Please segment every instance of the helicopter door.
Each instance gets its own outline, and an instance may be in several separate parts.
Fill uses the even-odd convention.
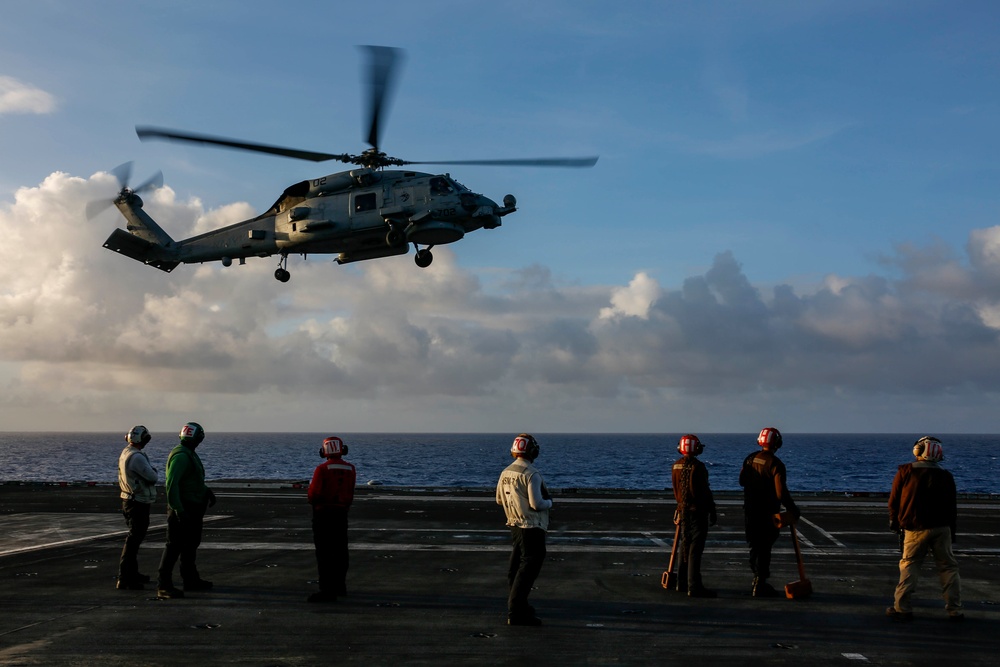
[[[352,194],[351,208],[352,222],[352,228],[356,229],[377,226],[382,226],[383,222],[379,214],[379,193],[372,191],[368,192],[356,192]]]

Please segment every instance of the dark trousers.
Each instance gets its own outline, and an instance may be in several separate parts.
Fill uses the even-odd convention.
[[[779,535],[779,531],[773,523],[773,514],[769,513],[762,515],[745,515],[746,539],[749,545],[750,553],[749,561],[751,569],[756,578],[764,580],[770,577],[770,569],[772,548]]]
[[[159,566],[158,577],[158,588],[167,588],[172,586],[172,574],[175,565],[180,558],[180,576],[186,582],[195,582],[201,580],[196,565],[197,549],[201,542],[205,506],[188,508],[183,514],[182,521],[174,510],[168,508],[166,542]]]
[[[139,572],[137,558],[140,546],[147,533],[150,521],[150,504],[136,501],[132,499],[123,499],[121,511],[128,527],[128,533],[121,553],[118,576],[119,582],[128,583],[137,583]]]
[[[695,590],[703,587],[702,579],[700,570],[704,548],[706,543],[709,519],[707,513],[685,512],[680,514],[680,535],[678,581],[685,581],[689,590]]]
[[[346,577],[349,566],[348,531],[348,510],[330,509],[322,510],[314,510],[312,520],[313,535],[319,576],[319,588],[321,592],[333,595],[346,595]]]
[[[533,610],[527,602],[528,595],[540,571],[546,555],[545,538],[545,531],[540,528],[527,528],[511,527],[512,550],[509,562],[508,579],[509,594],[508,601],[508,612],[513,615],[533,615]]]

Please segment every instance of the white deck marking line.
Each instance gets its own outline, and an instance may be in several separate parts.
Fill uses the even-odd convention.
[[[42,543],[0,551],[0,557],[68,545],[77,544],[100,539],[127,535],[128,530],[121,530],[89,535],[81,537]],[[226,515],[218,515],[220,516],[205,517],[204,521],[207,522],[228,518],[230,518]],[[167,528],[165,523],[155,525],[151,523],[148,530],[151,531]]]
[[[831,541],[837,546],[846,550],[846,546],[830,533],[818,525],[804,517],[799,516],[801,521],[812,527],[819,532],[825,537]]]
[[[868,661],[867,657],[862,654],[858,653],[848,653],[844,652],[846,653],[842,653],[842,656],[850,660],[864,661],[866,662]]]
[[[349,549],[360,551],[412,551],[445,552],[510,552],[510,545],[502,542],[494,545],[480,544],[444,544],[351,542]],[[230,551],[314,551],[314,544],[309,542],[203,542],[199,549]],[[660,547],[574,544],[549,544],[546,551],[550,553],[602,553],[663,554]],[[849,552],[852,556],[885,558],[898,557],[898,549],[888,548],[856,549]],[[746,555],[746,546],[719,547],[709,545],[704,551],[709,554]],[[1000,549],[970,549],[966,552],[984,556],[1000,557]],[[772,552],[784,556],[793,556],[793,548],[780,548]],[[162,543],[143,544],[141,548],[162,550]],[[830,555],[823,552],[814,555]],[[839,551],[835,556],[843,555]]]
[[[651,532],[645,531],[641,533],[650,539],[656,545],[665,549],[669,549],[672,547],[663,540],[654,536]]]
[[[492,496],[406,495],[394,495],[390,493],[385,495],[356,495],[353,502],[384,501],[447,502],[477,502],[492,505],[496,503]],[[606,498],[600,497],[586,498],[558,495],[558,489],[549,489],[554,493],[556,504],[610,504],[663,505],[676,505],[673,499],[637,497],[631,498]],[[849,498],[843,499],[828,499],[811,498],[795,500],[799,507],[819,508],[848,508],[856,510],[876,508],[883,509],[887,506],[885,501],[873,501]],[[216,493],[216,497],[247,498],[281,498],[301,500],[305,498],[305,489],[299,492],[273,493],[222,492]],[[996,504],[990,504],[958,501],[958,509],[983,509],[996,510]],[[744,501],[740,498],[716,498],[716,506],[742,507]]]

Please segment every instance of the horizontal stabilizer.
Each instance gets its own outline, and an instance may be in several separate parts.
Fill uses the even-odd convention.
[[[115,229],[105,242],[104,247],[146,264],[167,272],[171,271],[180,263],[176,261],[166,261],[158,259],[159,247],[121,229]]]

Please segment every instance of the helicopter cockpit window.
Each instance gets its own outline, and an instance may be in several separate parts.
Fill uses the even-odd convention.
[[[430,180],[430,186],[431,194],[443,195],[453,192],[453,187],[447,179],[443,177],[432,177]]]
[[[469,191],[469,189],[465,186],[459,182],[452,178],[448,177],[449,182],[453,185],[456,190],[460,192],[465,191]]]
[[[361,212],[373,210],[376,208],[376,193],[366,193],[355,195],[355,212]]]

